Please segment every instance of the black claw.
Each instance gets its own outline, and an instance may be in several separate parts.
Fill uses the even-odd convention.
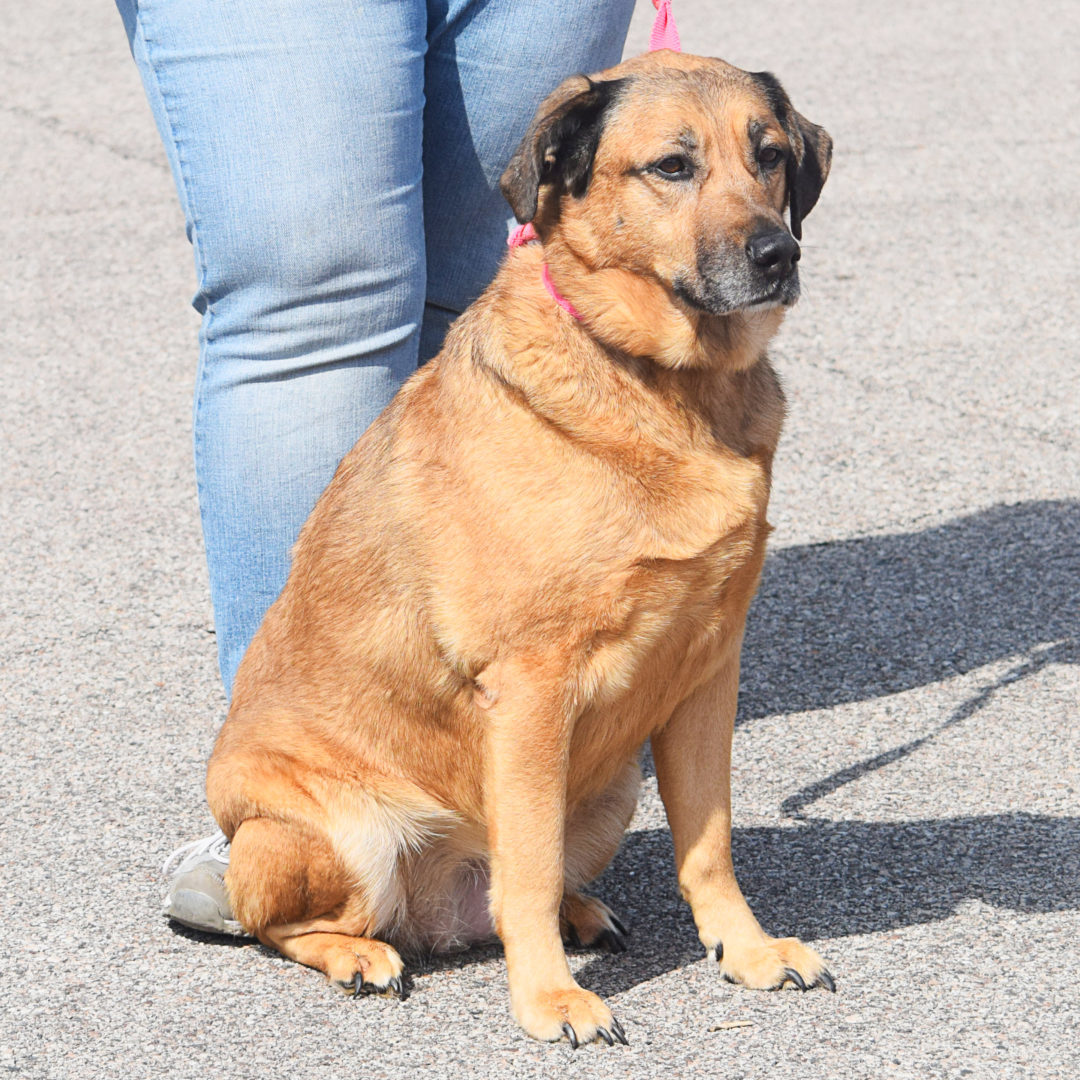
[[[832,993],[836,993],[836,984],[831,974],[827,969],[823,969],[818,978],[817,983],[823,986]]]
[[[612,1046],[615,1044],[611,1034],[603,1027],[597,1027],[597,1034],[606,1042],[608,1046]]]
[[[606,947],[608,951],[614,954],[624,953],[628,947],[620,934],[612,930],[605,930],[598,938],[595,944]]]
[[[785,968],[785,973],[788,979],[795,984],[799,990],[804,991],[808,989],[807,985],[801,975],[795,969]],[[784,984],[781,981],[781,986]]]
[[[629,1044],[621,1025],[617,1018],[613,1017],[612,1019],[611,1026],[612,1031],[618,1041],[624,1045],[628,1046]]]
[[[578,1049],[579,1043],[575,1030],[567,1021],[562,1026],[562,1031],[566,1036],[573,1050]]]
[[[395,976],[389,980],[389,986],[400,999],[404,1000],[404,992],[402,980],[400,976]]]
[[[737,985],[736,981],[733,977],[726,973],[722,973],[722,978],[728,983],[733,985]]]
[[[614,913],[610,913],[610,920],[617,931],[624,937],[629,935],[629,932],[622,922]]]
[[[353,988],[353,998],[356,998],[360,996],[365,992],[363,978],[361,972],[357,971],[354,975]]]
[[[723,958],[724,954],[724,950],[722,942],[718,942],[714,949],[716,961],[719,963]]]

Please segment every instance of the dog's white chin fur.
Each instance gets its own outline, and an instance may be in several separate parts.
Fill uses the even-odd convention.
[[[772,298],[752,303],[744,307],[736,309],[735,313],[745,316],[752,316],[765,313],[776,308],[781,308],[791,306],[784,303],[782,299],[778,298]]]

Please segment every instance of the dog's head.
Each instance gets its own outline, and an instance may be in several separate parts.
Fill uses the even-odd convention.
[[[718,60],[660,51],[632,60],[591,78],[576,76],[564,82],[543,104],[501,179],[501,188],[519,221],[534,221],[542,238],[564,244],[589,270],[618,269],[656,281],[674,303],[699,313],[720,316],[792,305],[799,296],[798,264],[803,220],[816,203],[830,168],[832,142],[828,134],[795,111],[778,81],[770,73],[747,73]]]

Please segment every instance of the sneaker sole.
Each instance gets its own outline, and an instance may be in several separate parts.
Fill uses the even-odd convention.
[[[238,937],[248,937],[252,936],[236,920],[224,918],[212,898],[200,892],[180,889],[173,892],[163,908],[163,914],[169,919],[189,928],[203,932]]]

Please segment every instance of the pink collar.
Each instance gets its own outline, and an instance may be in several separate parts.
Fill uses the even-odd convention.
[[[541,279],[547,291],[559,306],[574,318],[580,321],[582,317],[573,304],[560,294],[552,281],[547,265],[545,261],[542,266]],[[526,223],[515,228],[508,238],[507,244],[512,249],[534,241],[539,241],[539,236],[531,223]]]
[[[582,317],[575,307],[564,297],[558,292],[551,279],[548,267],[545,261],[542,267],[541,277],[544,285],[551,296],[559,306],[577,320],[581,321]]]

